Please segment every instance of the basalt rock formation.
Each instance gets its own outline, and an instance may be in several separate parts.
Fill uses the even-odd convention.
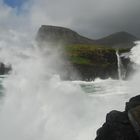
[[[121,54],[125,52],[125,53],[130,51],[130,49],[134,46],[133,41],[137,40],[137,38],[125,32],[121,32],[114,34],[102,39],[96,40],[89,39],[80,35],[74,31],[70,29],[62,27],[42,25],[38,31],[37,36],[37,42],[38,40],[40,46],[45,46],[46,43],[56,46],[54,45],[58,44],[62,44],[63,48],[65,51],[65,55],[71,64],[72,65],[71,66],[75,68],[80,78],[81,79],[75,79],[78,77],[74,77],[69,73],[72,73],[71,68],[69,67],[70,65],[64,64],[65,70],[70,71],[68,72],[71,78],[67,77],[66,79],[77,80],[93,80],[98,77],[105,79],[110,77],[113,78],[118,78],[117,61],[116,50],[119,50],[120,55]],[[121,57],[122,61],[127,77],[132,69],[131,68],[131,64],[129,58]]]
[[[103,125],[97,132],[97,136],[95,140],[139,140],[140,138],[140,95],[137,96],[132,98],[126,103],[126,107],[124,112],[114,111],[109,112],[106,117],[106,121]]]

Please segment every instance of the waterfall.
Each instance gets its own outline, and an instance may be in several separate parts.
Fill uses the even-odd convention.
[[[122,69],[122,65],[123,67],[119,53],[118,49],[116,52],[117,60],[118,72],[118,76],[119,80],[122,80],[123,78]]]

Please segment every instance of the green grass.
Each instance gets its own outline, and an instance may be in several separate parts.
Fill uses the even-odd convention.
[[[75,64],[77,64],[90,65],[91,63],[92,62],[88,59],[82,57],[76,56],[71,56],[70,59],[70,61],[74,63]]]
[[[68,45],[64,46],[64,48],[70,61],[75,64],[88,65],[94,65],[101,64],[107,66],[105,65],[109,65],[108,62],[105,61],[104,56],[108,54],[113,54],[113,53],[115,54],[116,53],[116,49],[114,48],[109,47],[105,46],[95,45],[77,44],[72,44],[74,45]],[[119,49],[120,52],[127,52],[130,50],[126,49]]]
[[[98,49],[98,50],[103,49],[103,47],[99,45],[93,45],[79,44],[73,44],[75,45],[71,45],[65,46],[65,49],[68,51],[94,51]]]
[[[104,50],[105,51],[112,51],[110,50],[116,51],[116,49],[114,48],[108,47],[108,46],[94,45],[78,44],[74,44],[72,45],[68,45],[64,46],[65,50],[68,51],[98,51],[96,50],[100,51]],[[122,48],[118,50],[121,52],[126,52],[130,50],[129,48]]]

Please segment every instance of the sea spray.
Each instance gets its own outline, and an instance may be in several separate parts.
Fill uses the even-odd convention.
[[[10,63],[12,66],[12,70],[9,76],[4,79],[3,84],[5,91],[4,103],[1,108],[0,115],[0,132],[0,139],[7,140],[19,140],[17,139],[26,140],[45,140],[68,139],[76,139],[74,140],[89,139],[93,134],[93,125],[97,128],[95,124],[92,124],[90,120],[96,120],[96,118],[92,117],[92,106],[97,106],[90,102],[90,98],[84,94],[79,85],[75,85],[70,82],[61,81],[59,77],[56,72],[56,67],[54,66],[59,58],[58,51],[52,49],[46,45],[45,53],[35,45],[31,43],[30,46],[23,47],[22,41],[20,46],[16,46],[6,40],[1,44],[0,59],[5,63]]]
[[[133,91],[131,92],[136,91],[137,91],[138,94],[140,94],[139,88],[140,78],[140,41],[135,42],[136,45],[131,49],[131,53],[129,57],[130,57],[130,59],[133,63],[133,68],[135,72],[135,74],[134,72],[130,78],[129,83]]]
[[[81,82],[62,81],[57,73],[58,62],[61,61],[61,57],[59,55],[59,51],[46,44],[45,51],[39,48],[36,43],[23,41],[17,34],[18,42],[17,44],[10,35],[10,43],[7,39],[0,41],[0,60],[7,64],[11,64],[12,68],[11,72],[8,76],[3,79],[2,85],[4,89],[4,95],[5,95],[2,99],[3,101],[1,106],[0,115],[0,139],[5,140],[59,140],[57,139],[66,140],[89,140],[94,139],[96,134],[96,130],[102,125],[105,119],[106,113],[114,109],[123,110],[124,106],[124,102],[128,100],[130,96],[134,95],[136,93],[129,93],[129,87],[126,87],[126,81],[123,81],[121,85],[119,81],[110,79],[104,80],[99,79],[92,82],[87,82],[79,81]],[[87,93],[83,89],[84,87],[80,84],[87,86],[91,85],[92,91]]]
[[[0,129],[2,133],[0,134],[0,138],[6,140],[10,139],[35,140],[41,139],[42,140],[49,139],[51,140],[60,138],[61,139],[65,139],[68,134],[70,138],[75,137],[72,135],[79,135],[77,131],[81,128],[80,126],[80,122],[78,122],[75,128],[77,133],[73,132],[69,127],[73,127],[67,119],[76,122],[79,118],[79,114],[87,114],[83,112],[86,109],[80,109],[80,104],[84,104],[84,97],[77,86],[73,87],[70,83],[62,83],[58,76],[54,72],[51,63],[54,64],[53,62],[56,61],[54,51],[51,55],[49,49],[49,57],[45,57],[44,61],[44,51],[43,53],[33,47],[29,48],[21,48],[17,49],[16,47],[9,50],[9,48],[2,48],[1,54],[4,53],[3,58],[7,63],[11,63],[13,69],[11,73],[5,80],[3,84],[4,88],[6,89],[5,94],[5,102],[2,109],[0,113],[0,119],[1,125]],[[7,55],[5,54],[7,51]]]
[[[131,61],[138,65],[140,65],[140,41],[135,42],[136,45],[131,49],[131,53],[130,57]]]

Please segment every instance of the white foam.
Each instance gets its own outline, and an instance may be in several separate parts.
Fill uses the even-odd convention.
[[[3,140],[61,140],[89,140],[94,139],[96,135],[96,131],[102,124],[105,120],[106,113],[113,109],[123,110],[125,103],[129,98],[137,93],[131,94],[126,82],[124,80],[121,84],[120,81],[110,79],[106,80],[97,79],[91,82],[75,81],[62,81],[57,73],[58,60],[62,60],[58,53],[60,52],[53,49],[49,46],[46,45],[46,49],[38,49],[36,44],[31,43],[25,43],[18,35],[18,44],[14,41],[8,42],[6,38],[0,45],[0,60],[2,60],[6,63],[11,64],[13,69],[10,75],[4,78],[3,84],[5,91],[4,103],[2,104],[0,112],[0,139]],[[94,90],[90,94],[85,92],[81,86],[81,84],[90,85]],[[28,45],[25,47],[24,45]]]

